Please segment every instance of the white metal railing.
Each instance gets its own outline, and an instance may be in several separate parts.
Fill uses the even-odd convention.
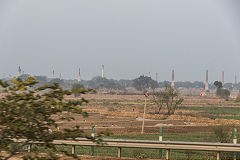
[[[90,139],[84,138],[78,138],[75,140],[55,140],[51,143],[57,145],[71,145],[72,147],[72,154],[75,154],[75,146],[94,146],[113,147],[117,147],[118,149],[118,157],[121,157],[121,148],[138,148],[159,149],[166,149],[166,159],[169,159],[170,150],[187,150],[206,151],[213,151],[217,152],[217,156],[216,154],[217,160],[221,159],[220,158],[220,152],[240,152],[240,144],[222,143],[213,143],[195,142],[191,142],[169,141],[164,141],[142,140],[138,140],[116,139],[103,139],[103,143],[97,144],[99,143],[94,142]],[[39,144],[43,142],[33,141],[35,142],[28,142],[29,145],[28,150],[30,153],[31,149],[31,144]],[[24,142],[27,140],[21,139],[19,140],[15,140],[15,142]]]

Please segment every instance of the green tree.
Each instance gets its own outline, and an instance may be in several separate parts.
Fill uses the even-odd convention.
[[[223,87],[222,82],[216,81],[215,80],[214,84],[217,88],[216,93],[217,96],[224,99],[228,100],[230,95],[230,91],[226,89],[223,89]]]
[[[17,77],[25,81],[29,76],[30,78],[30,75],[28,74],[23,74]]]
[[[217,89],[216,94],[217,96],[226,100],[228,100],[230,95],[230,91],[226,89],[218,88]]]
[[[84,86],[83,85],[79,83],[76,83],[72,85],[72,92],[73,92],[75,97],[79,97],[80,95],[81,90],[84,90]]]
[[[35,76],[35,77],[38,81],[43,83],[47,83],[47,77],[45,76]]]
[[[218,81],[215,81],[214,84],[217,88],[223,88],[223,86],[222,82]]]
[[[56,84],[56,83],[62,86],[63,84],[64,86],[64,80],[63,80],[59,78],[54,78],[50,80],[49,83],[51,85]]]
[[[133,80],[133,87],[140,91],[151,88],[152,89],[154,89],[158,87],[158,82],[151,79],[153,78],[146,76],[141,76]]]
[[[118,81],[112,79],[108,79],[104,77],[104,78],[97,76],[98,77],[94,77],[92,80],[88,81],[87,85],[92,88],[95,89],[123,89],[123,86],[117,82]]]
[[[184,100],[180,95],[178,91],[170,86],[165,86],[165,89],[163,91],[155,92],[153,94],[153,102],[157,105],[158,109],[158,113],[165,107],[167,110],[167,114],[170,115],[174,114],[176,109],[178,109],[179,105],[181,105],[181,104]]]
[[[83,132],[76,126],[71,129],[66,129],[62,131],[57,130],[58,126],[59,125],[55,122],[59,119],[54,119],[53,115],[61,114],[64,111],[71,113],[79,114],[83,116],[87,116],[87,113],[82,111],[79,105],[83,104],[88,102],[84,99],[77,101],[65,100],[64,97],[66,95],[70,95],[74,92],[70,91],[64,90],[56,83],[49,85],[45,85],[41,87],[35,88],[34,87],[38,82],[34,77],[28,77],[25,82],[19,78],[11,80],[11,83],[0,81],[0,86],[4,87],[5,96],[0,99],[0,151],[4,151],[8,153],[6,156],[1,156],[0,159],[8,159],[22,151],[23,146],[24,146],[30,141],[38,141],[43,142],[41,145],[42,147],[47,149],[52,152],[47,156],[51,156],[56,150],[55,146],[50,143],[55,139],[75,138],[83,136]],[[61,116],[61,120],[73,120],[74,118],[69,114],[65,115],[65,114]],[[20,145],[15,143],[13,139],[25,139],[26,141]],[[83,94],[92,90],[79,90],[79,94]],[[38,150],[34,150],[37,156]],[[43,93],[40,91],[46,91]]]

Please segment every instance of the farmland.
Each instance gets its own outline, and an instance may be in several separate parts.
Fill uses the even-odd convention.
[[[144,101],[144,96],[138,95],[118,95],[96,94],[89,94],[82,96],[90,101],[89,103],[82,106],[84,111],[88,112],[88,117],[75,116],[75,120],[72,122],[63,122],[59,121],[60,129],[68,128],[76,124],[88,134],[90,133],[92,124],[94,124],[96,133],[107,132],[112,133],[107,138],[133,139],[154,140],[158,140],[159,127],[163,125],[163,140],[178,141],[207,142],[216,142],[215,136],[213,133],[213,126],[220,125],[231,125],[237,127],[240,123],[240,103],[236,102],[233,100],[227,101],[213,97],[184,97],[184,103],[179,108],[174,115],[169,116],[164,114],[164,110],[162,114],[156,114],[157,109],[151,98],[148,99],[147,104],[147,111],[144,132],[143,136],[140,134],[141,130]],[[214,152],[207,152],[207,155],[203,152],[171,151],[171,158],[176,159],[186,159],[190,156],[194,159],[199,159],[203,156],[203,159],[216,157]],[[123,149],[123,156],[137,158],[142,156],[146,158],[158,158],[158,150],[136,149]],[[107,149],[103,147],[99,148],[96,148],[95,153],[100,156],[111,156],[116,157],[116,148]],[[77,147],[77,153],[82,154],[90,154],[90,147]],[[67,99],[78,99],[73,97],[67,97]],[[70,148],[66,149],[70,151]]]
[[[213,97],[186,96],[183,103],[179,108],[174,115],[166,115],[164,109],[160,114],[156,113],[157,109],[150,96],[147,101],[147,110],[144,130],[144,134],[140,134],[141,130],[143,112],[144,102],[144,95],[121,95],[99,94],[87,94],[77,98],[70,96],[65,98],[75,100],[82,98],[88,99],[89,103],[82,104],[81,108],[88,113],[88,117],[85,117],[73,114],[72,115],[75,119],[72,121],[61,121],[60,118],[66,114],[71,114],[67,112],[63,112],[62,114],[53,115],[59,125],[59,130],[63,130],[78,125],[83,130],[85,134],[90,135],[91,131],[91,126],[95,124],[95,132],[97,136],[101,133],[105,133],[102,138],[147,140],[158,140],[159,132],[159,127],[163,126],[163,141],[170,141],[203,142],[217,142],[216,137],[213,132],[213,126],[224,124],[224,125],[239,126],[240,122],[240,103],[231,100],[227,101]],[[173,159],[216,159],[216,152],[188,151],[172,150],[170,158]],[[122,157],[139,158],[159,158],[159,149],[140,149],[130,148],[132,149],[122,148]],[[97,147],[96,146],[94,156],[103,156],[107,159],[113,159],[108,157],[117,157],[117,148]],[[76,146],[76,154],[89,156],[91,153],[91,148],[86,146]],[[71,146],[62,146],[57,146],[59,154],[63,150],[71,154]],[[47,152],[39,148],[37,149],[43,152]],[[163,156],[165,155],[165,151],[163,149]],[[97,160],[102,158],[96,157]]]
[[[240,125],[240,103],[238,103],[233,100],[227,101],[213,97],[195,97],[184,97],[184,103],[179,108],[174,115],[169,116],[164,114],[156,114],[157,108],[150,98],[147,102],[147,110],[145,128],[144,132],[150,134],[157,134],[159,130],[159,126],[164,126],[163,129],[165,133],[187,133],[210,132],[212,125],[223,124]],[[144,101],[144,96],[138,95],[118,95],[96,94],[89,94],[84,96],[84,98],[88,99],[89,103],[81,107],[90,115],[86,118],[80,117],[76,117],[75,122],[84,130],[88,132],[90,129],[91,124],[95,124],[97,133],[107,129],[111,130],[115,134],[136,134],[140,133],[141,129]],[[63,123],[62,127],[71,125],[72,124]],[[67,97],[70,99],[76,99],[72,97]]]

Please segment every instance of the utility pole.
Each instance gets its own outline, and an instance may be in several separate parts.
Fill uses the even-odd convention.
[[[147,91],[144,93],[145,98],[145,102],[144,109],[143,118],[142,127],[141,134],[145,133],[144,132],[144,128],[145,118],[147,103],[147,98],[149,95]]]

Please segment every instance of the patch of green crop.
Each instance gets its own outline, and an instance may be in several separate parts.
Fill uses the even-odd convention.
[[[215,107],[217,106],[209,107],[192,107],[180,106],[179,109],[186,110],[200,111],[200,113],[210,114],[221,115],[236,115],[240,114],[240,108],[238,107]]]

